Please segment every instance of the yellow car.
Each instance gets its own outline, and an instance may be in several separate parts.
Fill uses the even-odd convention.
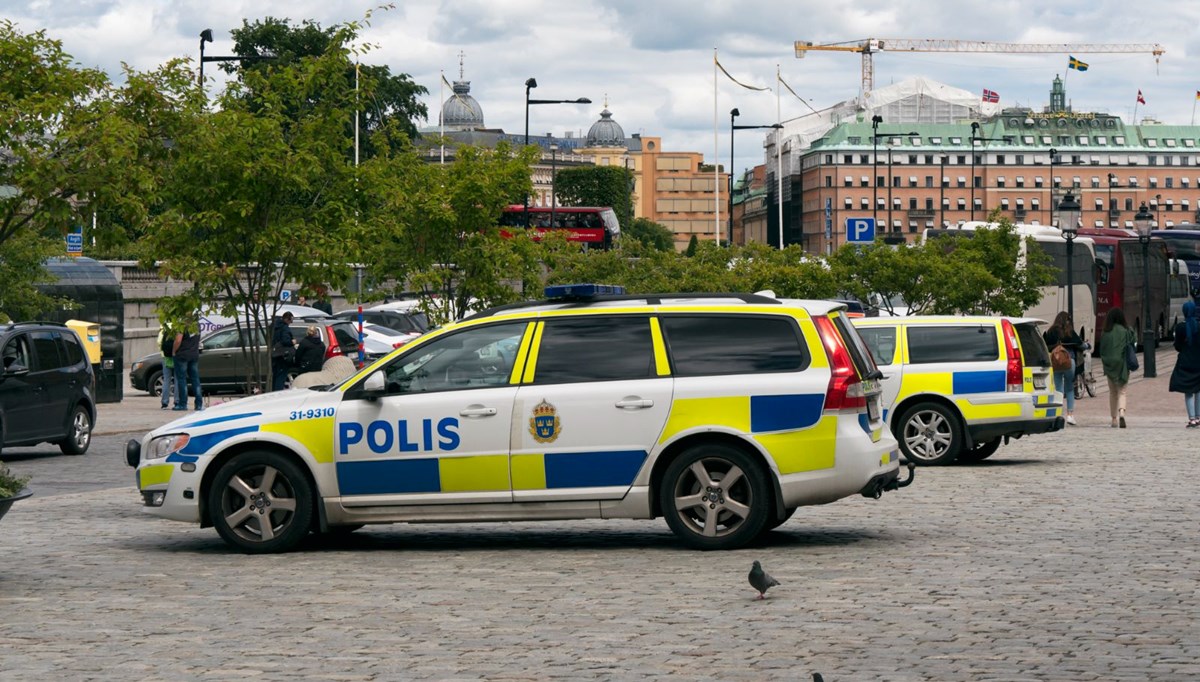
[[[884,318],[862,318],[853,320],[883,374],[884,418],[895,434],[905,457],[915,464],[940,465],[957,461],[978,461],[991,456],[1006,439],[1060,430],[1064,424],[1061,403],[1054,387],[1049,353],[1037,326],[1045,322],[1027,318],[993,317],[917,316]]]

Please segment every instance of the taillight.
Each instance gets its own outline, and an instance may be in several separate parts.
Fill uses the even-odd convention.
[[[326,354],[326,358],[344,354],[343,353],[338,338],[333,327],[327,327],[327,334],[330,341],[327,347]]]
[[[827,390],[825,410],[858,409],[866,409],[866,398],[863,383],[844,343],[833,322],[827,317],[816,317],[814,321],[830,362],[831,377]]]
[[[1005,343],[1007,361],[1006,374],[1006,392],[1023,392],[1024,379],[1023,374],[1023,363],[1015,329],[1009,320],[1002,320],[1002,331]]]

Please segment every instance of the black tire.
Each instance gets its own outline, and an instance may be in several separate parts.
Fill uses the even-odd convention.
[[[768,520],[761,532],[763,534],[767,533],[781,526],[793,516],[797,508],[793,507],[785,510],[783,517],[779,518],[773,515]]]
[[[313,517],[314,493],[306,475],[292,459],[278,453],[265,451],[248,451],[237,455],[220,467],[207,493],[210,520],[221,536],[228,544],[248,554],[285,552],[293,548],[309,532]],[[263,489],[264,479],[270,476],[267,486]],[[262,523],[263,519],[270,519],[269,526]]]
[[[147,392],[152,396],[161,397],[163,385],[163,372],[159,371],[156,371],[147,378]]]
[[[958,417],[942,404],[931,402],[921,402],[910,406],[898,417],[894,431],[898,437],[900,448],[905,458],[916,465],[944,465],[952,463],[960,454],[963,445],[962,430]]]
[[[67,437],[57,443],[62,453],[68,455],[82,455],[86,453],[90,445],[93,426],[91,414],[85,404],[77,404],[71,413],[67,425]]]
[[[1002,437],[997,437],[992,440],[979,444],[972,448],[963,450],[959,455],[957,461],[964,463],[972,463],[981,461],[986,459],[995,453],[1001,445]]]
[[[349,525],[337,525],[329,526],[324,535],[331,537],[336,537],[347,536],[364,527],[364,524],[351,524]]]
[[[1095,381],[1089,376],[1085,376],[1083,383],[1085,389],[1087,393],[1088,397],[1095,397]]]
[[[660,503],[667,524],[686,546],[702,550],[722,550],[742,547],[756,538],[768,522],[773,504],[771,487],[763,467],[752,457],[741,450],[723,444],[704,444],[691,447],[674,460],[667,469],[660,486]],[[725,481],[732,477],[732,485]]]

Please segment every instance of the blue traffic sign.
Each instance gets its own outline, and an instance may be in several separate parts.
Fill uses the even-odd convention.
[[[82,254],[83,248],[83,237],[81,229],[80,231],[73,231],[66,234],[66,251],[68,255],[78,255]]]
[[[847,243],[869,243],[875,241],[875,233],[876,225],[874,217],[865,217],[863,218],[846,218],[846,225]]]

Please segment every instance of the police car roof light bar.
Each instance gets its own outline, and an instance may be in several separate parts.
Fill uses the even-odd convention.
[[[615,285],[608,285],[589,283],[581,284],[557,285],[544,287],[544,297],[551,300],[560,299],[570,299],[593,298],[600,295],[622,295],[626,293],[624,287]]]

